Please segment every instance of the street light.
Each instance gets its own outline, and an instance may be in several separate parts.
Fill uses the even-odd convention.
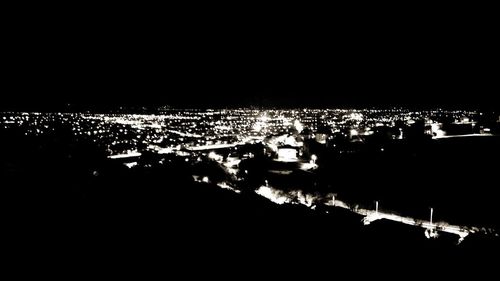
[[[317,157],[314,153],[312,156],[311,154],[311,162],[312,164],[316,164]]]

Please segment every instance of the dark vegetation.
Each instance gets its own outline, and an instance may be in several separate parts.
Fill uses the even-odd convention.
[[[421,229],[384,221],[376,222],[369,226],[362,226],[361,217],[344,210],[323,208],[314,211],[298,205],[276,205],[248,191],[237,194],[209,184],[195,183],[192,178],[193,166],[181,157],[170,156],[160,159],[153,155],[140,160],[138,166],[129,169],[117,161],[108,160],[103,152],[93,143],[74,139],[68,130],[59,127],[57,134],[32,137],[15,130],[2,131],[0,144],[3,149],[1,161],[1,200],[4,207],[4,232],[8,234],[4,241],[19,253],[64,252],[63,258],[89,255],[96,259],[107,257],[134,258],[158,254],[178,261],[196,262],[193,258],[209,261],[217,255],[223,260],[238,264],[246,264],[246,260],[260,259],[262,263],[284,261],[289,264],[322,263],[347,258],[354,263],[381,255],[394,259],[400,256],[415,257],[421,254],[439,255],[458,254],[455,258],[470,252],[476,255],[497,251],[498,240],[471,239],[456,247],[454,239],[426,240]]]

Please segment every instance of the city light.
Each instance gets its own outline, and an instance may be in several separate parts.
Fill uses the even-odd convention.
[[[297,133],[301,133],[303,129],[303,126],[299,120],[295,120],[294,123],[294,125],[295,129],[299,132]]]
[[[317,156],[314,154],[312,154],[311,157],[311,162],[312,164],[316,164]]]
[[[292,148],[279,148],[278,151],[278,159],[279,161],[288,162],[293,162],[298,160],[297,155],[297,150]]]
[[[481,121],[485,116],[476,111],[458,110],[451,111],[441,110],[413,111],[401,109],[318,109],[283,110],[279,109],[260,110],[256,109],[193,110],[184,109],[171,109],[153,114],[33,113],[0,113],[0,129],[14,131],[33,138],[52,136],[61,126],[72,143],[91,145],[105,161],[119,165],[122,169],[134,173],[144,168],[174,166],[193,170],[195,182],[211,183],[225,189],[240,193],[248,182],[254,184],[251,190],[278,204],[300,204],[312,208],[318,207],[317,202],[329,196],[294,190],[296,176],[305,182],[311,190],[321,190],[323,182],[317,180],[318,174],[326,175],[334,187],[337,182],[356,185],[363,175],[386,175],[391,168],[374,169],[373,174],[362,170],[359,160],[364,154],[381,158],[380,164],[390,166],[384,161],[406,145],[423,143],[427,145],[448,141],[444,138],[466,138],[479,136],[483,139],[498,136],[500,123],[496,121],[496,115],[488,122]],[[343,202],[341,194],[329,204],[344,208],[364,216],[363,222],[367,224],[380,219],[385,219],[425,228],[425,237],[434,238],[443,231],[459,235],[462,240],[468,234],[478,230],[410,218],[379,211],[377,206],[375,211],[353,206]],[[333,173],[342,163],[353,161],[352,174]],[[293,179],[286,192],[270,186],[281,182],[282,178]],[[221,177],[197,171],[206,164],[221,172]],[[92,174],[100,177],[97,168]],[[329,165],[336,160],[340,165]]]

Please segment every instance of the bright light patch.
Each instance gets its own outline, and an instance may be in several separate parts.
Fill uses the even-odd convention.
[[[216,126],[215,129],[219,130],[223,130],[227,131],[231,130],[231,127],[227,126],[225,126],[219,125],[221,126]]]
[[[138,165],[138,162],[132,162],[128,163],[124,163],[125,166],[129,168],[129,169],[134,167]]]
[[[263,128],[264,127],[260,124],[262,123],[257,123],[259,122],[255,123],[252,127],[252,130],[256,132],[260,132]]]
[[[259,119],[263,122],[268,122],[269,120],[269,118],[265,112]]]
[[[226,183],[222,182],[224,183],[219,183],[218,186],[224,189],[230,190],[234,192],[240,194],[238,193],[242,193],[240,192],[242,191],[235,189],[231,186]]]
[[[255,191],[257,194],[262,196],[277,204],[281,205],[285,203],[289,203],[290,202],[290,198],[279,193],[279,192],[272,189],[266,186],[262,186],[257,190]]]
[[[317,156],[314,154],[311,155],[310,163],[314,165],[315,165],[317,160]]]
[[[226,162],[225,161],[224,166],[229,167],[227,168],[233,167],[237,167],[241,161],[241,159],[235,158],[228,158]]]
[[[436,138],[440,138],[445,136],[445,132],[442,130],[441,129],[441,125],[438,123],[432,123],[431,126],[431,131],[435,139]]]
[[[161,154],[169,154],[174,152],[174,149],[172,148],[165,148],[158,150],[158,153]]]
[[[435,228],[428,228],[425,230],[425,234],[426,238],[430,239],[434,239],[440,236],[439,235],[439,234]]]
[[[296,140],[293,136],[289,136],[285,138],[284,143],[286,145],[295,146],[299,146],[298,142]]]
[[[142,154],[136,151],[132,151],[124,154],[120,154],[116,155],[108,156],[108,158],[113,159],[117,159],[133,157],[140,157]]]
[[[295,120],[294,123],[294,125],[295,129],[299,132],[297,133],[301,133],[303,129],[303,125],[301,124],[299,120]]]
[[[300,191],[298,191],[296,197],[300,204],[304,205],[308,207],[310,207],[313,205],[315,198],[313,195],[309,194],[305,194]]]
[[[223,157],[212,151],[212,153],[211,151],[208,155],[208,159],[209,158],[216,161],[221,162],[223,159]]]
[[[298,160],[297,155],[297,150],[296,150],[292,148],[281,148],[279,149],[278,150],[278,159],[279,161],[288,162],[293,162]]]
[[[363,115],[360,113],[354,113],[350,114],[349,118],[350,116],[350,120],[351,119],[355,121],[363,121]]]
[[[315,169],[319,166],[314,163],[310,163],[312,162],[308,163],[301,163],[300,168],[300,169],[305,171]]]

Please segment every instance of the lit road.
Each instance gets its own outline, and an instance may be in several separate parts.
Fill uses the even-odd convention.
[[[471,233],[479,232],[479,228],[475,228],[459,226],[451,225],[445,222],[433,223],[429,221],[415,219],[413,218],[400,216],[395,214],[386,213],[378,211],[365,209],[354,209],[352,211],[361,215],[364,215],[363,223],[367,225],[376,220],[385,219],[410,225],[422,227],[422,228],[432,230],[436,230],[449,233],[454,234],[459,236],[459,242],[463,241],[463,239]]]
[[[488,137],[495,136],[494,134],[486,133],[483,133],[479,134],[473,134],[455,135],[450,135],[436,136],[432,138],[434,139],[439,139],[456,138],[474,137]]]
[[[481,232],[490,233],[495,233],[493,229],[481,230],[477,227],[473,227],[452,225],[445,222],[433,222],[425,220],[421,220],[380,211],[360,208],[352,208],[346,203],[333,197],[334,198],[323,205],[346,209],[360,215],[364,216],[363,223],[367,225],[376,220],[385,219],[414,226],[420,227],[431,232],[435,232],[438,231],[453,234],[459,236],[458,243],[462,242],[469,234]],[[255,192],[258,194],[277,204],[294,203],[298,202],[309,207],[313,207],[315,199],[321,199],[319,198],[315,198],[311,195],[305,194],[299,191],[295,192],[286,192],[267,186],[262,186]]]
[[[196,146],[188,147],[185,149],[192,151],[199,151],[217,149],[230,148],[235,147],[239,145],[241,145],[241,143],[235,143],[231,144],[216,144],[212,145]]]

